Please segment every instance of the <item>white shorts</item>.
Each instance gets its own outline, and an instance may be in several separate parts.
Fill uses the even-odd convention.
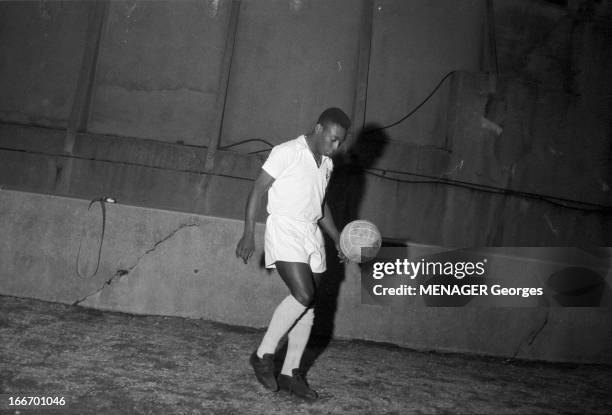
[[[323,273],[326,269],[326,261],[324,241],[322,232],[317,223],[302,222],[285,216],[273,215],[269,215],[266,222],[265,235],[265,260],[266,268],[276,268],[275,261],[299,262],[309,264],[313,273]]]

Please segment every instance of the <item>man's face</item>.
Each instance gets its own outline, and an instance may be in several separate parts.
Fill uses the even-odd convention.
[[[326,156],[330,157],[334,154],[345,139],[346,133],[346,129],[337,124],[329,123],[324,126],[317,125],[321,132],[319,141],[318,152]]]

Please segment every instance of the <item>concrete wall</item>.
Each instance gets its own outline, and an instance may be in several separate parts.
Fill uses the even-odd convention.
[[[0,49],[1,53],[0,76],[0,120],[5,121],[45,126],[66,127],[72,105],[85,44],[85,35],[87,28],[89,8],[87,2],[75,2],[60,1],[56,2],[0,2]]]
[[[438,145],[397,144],[384,132],[378,137],[362,137],[357,142],[357,150],[371,156],[358,158],[356,162],[338,168],[329,190],[339,215],[352,218],[367,218],[380,226],[385,236],[447,246],[520,245],[608,245],[612,242],[610,230],[610,211],[601,208],[610,205],[609,166],[607,158],[600,156],[610,152],[608,137],[612,132],[602,117],[595,121],[588,96],[578,99],[562,91],[550,90],[515,79],[498,78],[480,73],[458,72],[449,79],[444,138]],[[477,184],[492,187],[483,192],[440,183],[439,178],[461,184]],[[494,118],[503,126],[503,134],[497,134],[482,126],[487,117]],[[549,196],[563,199],[554,204],[538,200],[538,196]],[[497,113],[487,110],[498,100],[502,103]],[[587,202],[599,206],[579,206],[566,200]],[[513,195],[511,191],[531,193],[533,197]],[[395,169],[412,174],[395,174]],[[570,210],[566,206],[584,208]],[[379,176],[371,175],[372,168]]]
[[[209,140],[217,134],[218,100],[227,93],[221,128],[221,147],[260,137],[274,144],[306,132],[323,106],[338,105],[351,112],[357,98],[361,30],[371,15],[372,27],[365,107],[368,128],[387,125],[413,109],[449,71],[456,71],[418,112],[398,125],[374,135],[359,136],[351,153],[338,161],[330,192],[335,216],[341,225],[358,216],[376,222],[385,236],[441,245],[610,245],[610,215],[600,211],[568,209],[527,197],[486,193],[438,183],[438,178],[606,205],[610,204],[608,157],[612,84],[605,72],[612,59],[605,10],[586,12],[518,1],[494,1],[502,77],[483,74],[487,52],[487,12],[484,1],[430,3],[426,1],[241,1],[227,92],[219,82],[223,71],[221,62],[230,28],[230,0],[199,2],[110,2],[102,30],[86,131],[77,136],[71,154],[64,154],[62,130],[37,130],[8,125],[0,127],[2,184],[9,188],[87,198],[109,193],[129,204],[236,218],[242,218],[245,195],[264,158],[245,154],[267,148],[260,142],[248,143],[217,154],[217,169],[203,176]],[[85,34],[94,3],[73,2],[31,3],[2,3],[1,47],[7,63],[1,67],[0,121],[65,128],[80,69]],[[500,136],[483,127],[485,117],[503,128]],[[570,46],[581,53],[566,54]],[[568,63],[558,71],[556,61]]]
[[[221,65],[229,16],[229,1],[181,1],[180,3],[163,1],[110,1],[106,26],[102,37],[96,84],[93,97],[89,131],[96,133],[148,138],[166,142],[182,141],[187,144],[206,145],[210,136],[216,134],[215,124],[217,95],[225,93],[219,84]]]
[[[0,243],[0,293],[125,312],[186,316],[254,327],[264,327],[277,303],[287,294],[278,276],[261,268],[263,226],[257,226],[257,250],[248,266],[235,258],[234,248],[241,231],[241,221],[121,205],[107,205],[105,234],[98,273],[94,275],[101,232],[101,208],[96,202],[88,211],[88,203],[83,200],[4,190],[0,192],[0,231],[4,236]],[[605,308],[567,308],[553,307],[515,308],[463,307],[457,308],[417,307],[399,298],[387,307],[361,304],[361,287],[358,268],[354,264],[343,270],[334,265],[326,275],[316,322],[317,332],[323,335],[390,342],[416,349],[476,353],[499,356],[560,361],[612,363],[612,337],[609,322],[611,311]],[[534,270],[528,259],[513,258],[514,266],[504,265],[499,268],[508,275],[495,275],[497,279],[513,279],[514,270],[524,269],[524,279]]]
[[[218,110],[215,103],[219,96],[228,95],[223,120],[221,145],[229,145],[249,138],[263,138],[275,144],[294,137],[310,127],[324,107],[339,106],[352,116],[358,78],[359,34],[369,14],[372,18],[372,33],[366,118],[383,123],[393,122],[417,104],[446,73],[452,70],[479,71],[481,67],[484,0],[475,0],[462,4],[449,0],[434,5],[424,0],[407,2],[389,1],[376,2],[344,0],[296,0],[241,1],[227,92],[219,83],[222,57],[229,28],[230,0],[213,1],[114,1],[109,4],[103,27],[87,129],[91,133],[109,134],[199,145],[206,145],[210,136],[216,134],[214,123]],[[4,87],[15,97],[1,102],[5,121],[17,120],[11,114],[29,109],[29,99],[49,99],[49,87],[58,84],[75,89],[81,62],[88,15],[95,3],[63,2],[39,4],[21,2],[3,3],[7,24],[1,36],[10,64],[3,68]],[[444,105],[444,97],[437,96],[428,108],[392,131],[393,138],[404,143],[430,143],[432,134],[444,116],[437,106]],[[32,82],[42,85],[36,96],[23,88]],[[25,56],[24,42],[42,53]],[[239,148],[244,152],[263,148],[260,143]],[[32,106],[29,115],[41,115],[42,110]],[[66,119],[70,106],[69,100],[61,118]],[[50,105],[55,111],[61,102],[52,101]],[[19,27],[35,27],[24,34]]]
[[[61,131],[11,125],[0,125],[0,184],[6,188],[77,197],[89,199],[106,195],[116,197],[121,203],[237,218],[244,217],[244,208],[253,178],[258,172],[263,161],[260,157],[219,151],[217,163],[213,171],[203,175],[207,149],[165,143],[94,134],[78,134],[72,156],[62,151],[65,134]],[[266,209],[261,209],[259,219],[263,220]]]
[[[559,98],[559,94],[538,90],[521,83],[508,82],[508,113],[523,115],[510,117],[504,123],[505,135],[498,136],[480,127],[488,97],[479,93],[479,88],[487,84],[487,76],[459,72],[452,81],[454,121],[447,136],[449,152],[415,145],[403,159],[395,154],[372,164],[338,164],[328,194],[339,226],[357,217],[375,222],[386,237],[450,246],[516,245],[610,245],[610,215],[600,211],[576,210],[530,198],[501,194],[492,194],[436,183],[436,177],[486,185],[606,205],[610,195],[604,179],[607,175],[606,158],[596,155],[608,152],[600,129],[594,137],[580,134],[585,140],[592,139],[590,147],[572,138],[580,135],[562,127],[568,118],[579,119],[587,110]],[[255,156],[228,151],[219,151],[217,165],[210,174],[203,174],[206,149],[202,148],[88,133],[79,135],[72,156],[62,153],[63,132],[9,125],[0,126],[1,182],[8,188],[79,197],[87,199],[107,194],[118,198],[122,203],[241,219],[244,214],[244,204],[252,181],[257,175],[266,154]],[[365,167],[384,169],[388,160],[401,162],[421,178],[386,172],[386,178],[373,176]],[[378,150],[365,144],[364,154],[375,154]],[[537,104],[527,108],[533,95],[539,96]],[[533,127],[525,126],[524,118],[533,119]],[[568,169],[569,162],[582,168]],[[263,207],[258,219],[265,217]],[[534,143],[526,137],[538,138]],[[551,168],[542,169],[543,162]],[[550,130],[558,132],[550,137]]]
[[[231,255],[248,191],[266,155],[246,154],[267,147],[255,142],[217,152],[215,168],[205,173],[208,140],[215,137],[218,117],[222,115],[221,146],[262,137],[274,144],[304,133],[324,106],[337,105],[352,113],[360,86],[367,83],[364,113],[368,128],[377,128],[397,120],[418,105],[447,72],[457,71],[417,113],[399,125],[372,135],[356,135],[354,151],[338,159],[329,194],[339,226],[357,217],[375,221],[386,237],[444,246],[525,245],[610,245],[612,240],[610,207],[609,145],[612,105],[610,13],[604,1],[592,8],[561,8],[542,2],[495,0],[494,4],[500,76],[491,76],[485,1],[299,1],[241,1],[227,90],[220,83],[230,19],[231,1],[182,2],[110,1],[102,30],[85,131],[78,133],[72,151],[65,152],[66,128],[78,84],[94,2],[0,2],[0,188],[69,197],[65,198],[1,191],[0,220],[10,238],[2,239],[3,292],[71,303],[102,289],[83,303],[102,308],[211,318],[236,324],[262,326],[284,289],[257,267],[239,268]],[[425,349],[467,351],[569,361],[610,361],[599,347],[610,343],[600,325],[609,316],[605,311],[550,309],[545,328],[531,344],[520,343],[543,322],[542,310],[460,311],[461,323],[454,322],[458,310],[389,310],[360,304],[353,269],[342,282],[341,270],[329,289],[335,325],[321,325],[337,336],[383,340]],[[98,278],[83,281],[74,276],[75,244],[92,220],[85,211],[86,201],[104,195],[115,196],[122,205],[109,207],[109,242]],[[242,287],[256,274],[266,303],[248,316],[240,304],[217,293],[237,291],[242,301],[253,298]],[[359,79],[363,26],[372,17],[371,56],[366,79]],[[440,179],[494,186],[504,190],[532,192],[533,196],[490,193],[442,183]],[[591,203],[589,208],[573,209],[539,200],[538,196],[551,196]],[[197,245],[225,254],[201,260]],[[161,244],[149,254],[144,253],[169,234],[180,246]],[[581,336],[599,336],[583,346],[572,342]],[[96,234],[93,230],[87,241],[90,259]],[[227,94],[224,113],[215,105]],[[501,134],[487,127],[486,120],[502,128]],[[117,272],[132,267],[129,273],[113,279]],[[415,318],[396,318],[407,313]]]
[[[342,0],[318,1],[299,0],[293,1],[273,0],[269,1],[243,1],[240,14],[224,119],[221,145],[229,145],[249,138],[263,138],[274,144],[294,138],[310,129],[322,110],[331,106],[338,106],[351,114],[354,97],[357,71],[358,35],[363,14],[366,1],[349,2]],[[238,148],[242,151],[265,149],[261,144],[246,144]]]
[[[452,70],[477,72],[483,70],[482,55],[484,50],[483,27],[485,16],[485,2],[480,0],[430,2],[424,1],[375,1],[372,42],[372,53],[368,83],[367,119],[385,126],[400,119],[422,102],[446,74]],[[406,165],[398,162],[397,157],[405,157],[414,150],[414,146],[430,148],[445,146],[446,107],[448,103],[448,82],[441,91],[432,97],[423,108],[405,121],[385,131],[389,139],[393,140],[393,145],[386,148],[382,158],[388,153],[389,162],[385,163],[389,168]]]

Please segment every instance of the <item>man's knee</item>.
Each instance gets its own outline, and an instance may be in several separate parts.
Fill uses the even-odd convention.
[[[303,289],[296,290],[292,294],[297,301],[305,307],[310,307],[314,301],[315,293],[314,288],[301,288]]]

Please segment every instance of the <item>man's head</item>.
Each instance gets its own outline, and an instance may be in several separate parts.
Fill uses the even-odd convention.
[[[326,156],[332,156],[345,139],[347,131],[350,126],[350,120],[346,114],[339,108],[327,108],[320,116],[314,129],[314,135],[315,139],[313,143],[315,147],[315,151]]]

